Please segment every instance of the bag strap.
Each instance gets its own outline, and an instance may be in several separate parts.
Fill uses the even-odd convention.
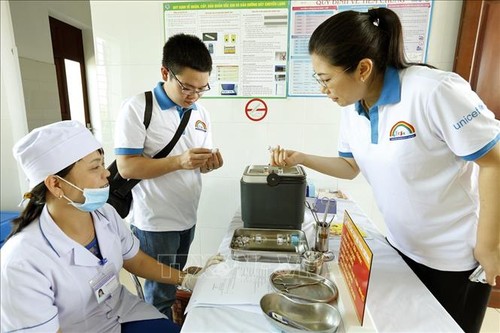
[[[167,156],[173,148],[175,146],[187,125],[189,121],[192,109],[191,108],[186,110],[185,110],[180,124],[174,136],[167,146],[164,147],[161,151],[156,154],[153,158],[162,158]]]
[[[192,109],[187,109],[184,113],[180,124],[174,136],[168,144],[159,152],[152,157],[156,159],[166,157],[177,143],[184,130],[186,127],[190,117]],[[128,192],[137,184],[142,180],[140,179],[130,179],[119,188],[114,191],[114,193],[124,198]],[[146,105],[144,124],[146,125],[146,113],[148,113],[147,104]],[[151,114],[149,116],[148,126],[151,118]]]
[[[151,121],[152,115],[152,93],[153,92],[149,91],[144,92],[145,96],[145,110],[143,123],[146,129],[148,128]],[[122,185],[117,189],[113,192],[121,197],[124,197],[131,188],[136,185],[138,181],[134,183],[135,179],[131,179],[133,180],[128,180]],[[116,161],[115,159],[108,168],[111,174],[115,174],[119,176]]]
[[[143,123],[145,127],[145,129],[147,129],[150,123],[152,115],[152,92],[150,91],[146,91],[145,94],[145,100],[146,102],[145,107],[145,111]]]

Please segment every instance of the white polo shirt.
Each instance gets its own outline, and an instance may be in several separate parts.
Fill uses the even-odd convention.
[[[130,216],[130,222],[142,230],[149,231],[180,231],[188,229],[195,225],[202,183],[200,170],[179,170],[151,179],[144,179],[132,189],[134,199]],[[159,82],[153,92],[153,106],[150,124],[146,132],[143,124],[145,107],[145,98],[143,93],[125,100],[118,116],[115,132],[115,155],[136,155],[141,154],[151,157],[163,149],[171,140],[180,124],[181,118],[179,108],[166,94],[163,88],[163,82]],[[169,155],[173,156],[181,154],[191,148],[212,148],[211,125],[209,115],[205,108],[199,104],[195,103],[187,126],[179,140]]]
[[[88,250],[65,235],[52,219],[45,206],[39,219],[34,221],[24,229],[6,242],[1,251],[1,331],[55,332],[60,328],[62,332],[121,332],[121,323],[133,321],[158,318],[165,318],[160,312],[131,293],[122,284],[112,293],[110,298],[99,304],[89,281],[96,277],[103,268],[98,258]],[[124,260],[130,259],[138,253],[139,241],[130,231],[112,207],[107,205],[92,213],[96,233],[101,253],[118,278]]]
[[[379,208],[384,217],[388,232],[387,239],[403,253],[414,260],[435,269],[451,271],[462,271],[474,268],[477,264],[473,256],[479,212],[478,177],[478,166],[472,162],[485,154],[497,144],[500,136],[500,123],[471,89],[468,83],[456,74],[432,69],[422,66],[413,66],[398,72],[394,67],[387,69],[380,98],[370,110],[368,119],[359,102],[342,110],[342,115],[339,144],[339,156],[355,158],[362,173],[371,185]]]

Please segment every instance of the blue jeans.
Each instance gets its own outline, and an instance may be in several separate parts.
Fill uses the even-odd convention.
[[[140,241],[140,249],[147,254],[164,264],[179,270],[183,269],[186,263],[189,249],[195,234],[195,227],[182,231],[154,232],[144,231],[132,225],[131,229],[134,234]],[[177,286],[160,283],[154,281],[146,280],[144,286],[145,301],[155,306],[161,312],[172,319],[172,312],[171,308],[176,298],[176,294]]]

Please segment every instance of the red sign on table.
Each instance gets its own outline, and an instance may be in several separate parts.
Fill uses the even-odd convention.
[[[354,223],[347,211],[345,210],[341,240],[339,259],[340,269],[343,275],[350,294],[354,304],[359,321],[363,326],[363,321],[366,303],[366,299],[373,255],[371,250],[359,230]]]

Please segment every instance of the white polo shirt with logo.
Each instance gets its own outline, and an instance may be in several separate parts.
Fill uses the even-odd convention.
[[[388,68],[385,74],[383,90],[377,103],[370,109],[368,118],[359,102],[342,110],[342,116],[339,143],[339,156],[354,158],[362,173],[371,185],[379,208],[383,215],[388,230],[387,239],[400,251],[417,262],[438,270],[462,271],[474,268],[478,264],[473,256],[479,212],[478,175],[479,167],[473,161],[484,155],[496,145],[500,137],[500,123],[471,89],[468,83],[456,74],[432,69],[422,66],[414,66],[398,71],[394,68]]]
[[[195,225],[202,183],[200,171],[196,170],[179,170],[151,179],[144,179],[132,189],[133,197],[132,211],[129,217],[132,224],[145,231],[180,231],[189,229]],[[145,98],[144,94],[139,94],[124,101],[117,119],[117,125],[115,131],[115,155],[142,155],[151,157],[163,149],[171,140],[180,124],[182,111],[166,94],[163,88],[163,82],[159,82],[153,91],[153,105],[151,121],[146,131],[144,127]],[[192,107],[191,117],[181,137],[168,156],[179,155],[191,148],[207,148],[212,149],[211,125],[209,115],[205,108],[196,102]]]

